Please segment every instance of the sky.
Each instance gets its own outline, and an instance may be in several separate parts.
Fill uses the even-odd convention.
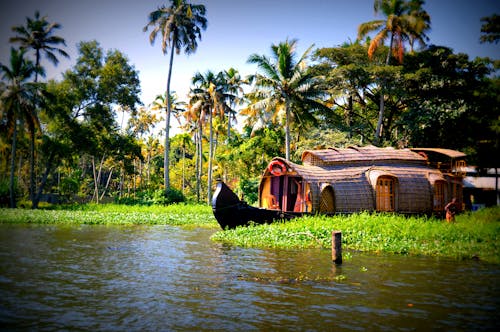
[[[205,73],[208,69],[217,72],[234,67],[244,76],[255,73],[256,65],[246,64],[250,54],[269,55],[271,46],[287,39],[298,39],[298,54],[302,54],[309,46],[320,47],[335,47],[349,41],[355,41],[359,24],[384,17],[374,15],[373,0],[191,0],[192,3],[204,4],[207,10],[208,28],[202,34],[196,53],[191,55],[175,55],[171,88],[181,100],[187,101],[191,77],[197,72]],[[75,65],[77,57],[77,44],[82,41],[97,40],[105,51],[115,49],[124,53],[138,72],[141,83],[141,99],[145,105],[150,104],[158,94],[163,94],[166,88],[169,56],[162,54],[160,39],[152,46],[149,41],[149,32],[142,32],[148,21],[148,14],[162,4],[171,4],[167,0],[0,0],[0,63],[8,64],[11,44],[7,40],[14,35],[10,27],[26,24],[26,17],[33,17],[36,9],[51,22],[61,23],[62,28],[56,31],[56,35],[63,37],[67,44],[66,52],[72,57],[68,60],[61,58],[57,68],[44,59],[48,79],[61,79],[61,73]],[[489,56],[496,59],[500,58],[500,44],[479,44],[481,17],[500,14],[500,0],[427,0],[423,8],[431,15],[430,44],[448,46],[456,52],[467,53],[470,58]]]

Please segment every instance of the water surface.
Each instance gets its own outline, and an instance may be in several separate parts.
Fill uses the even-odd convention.
[[[500,327],[500,266],[474,261],[459,261],[399,256],[383,256],[355,253],[339,267],[332,264],[330,250],[265,250],[228,247],[210,241],[211,229],[187,229],[165,226],[93,226],[14,225],[0,224],[0,325],[5,330],[187,331],[343,331],[383,330],[390,331],[450,330],[455,331],[496,330]]]

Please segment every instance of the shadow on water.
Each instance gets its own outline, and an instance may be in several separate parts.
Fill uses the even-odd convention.
[[[203,229],[187,230],[182,228],[161,226],[90,226],[0,225],[0,325],[9,330],[164,330],[229,331],[306,330],[310,331],[339,330],[495,330],[499,327],[500,291],[500,266],[473,261],[453,261],[401,256],[383,256],[355,253],[340,266],[332,264],[330,250],[267,250],[230,247],[211,242],[209,238],[215,230]]]

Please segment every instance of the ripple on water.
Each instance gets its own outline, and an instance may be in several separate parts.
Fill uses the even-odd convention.
[[[0,225],[0,323],[8,328],[27,330],[197,330],[201,331],[220,330],[305,330],[318,331],[335,329],[358,330],[374,329],[383,330],[470,329],[497,328],[500,296],[500,267],[474,262],[459,262],[410,257],[354,254],[340,266],[332,265],[330,250],[271,250],[234,248],[220,245],[209,240],[213,230],[202,229],[186,230],[181,228],[160,226],[139,226],[133,227],[85,226],[77,227]]]

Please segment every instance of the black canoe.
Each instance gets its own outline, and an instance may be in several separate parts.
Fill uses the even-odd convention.
[[[249,206],[245,201],[240,200],[234,192],[223,182],[219,180],[212,201],[212,209],[215,217],[222,229],[232,229],[241,226],[247,226],[252,222],[257,224],[272,223],[273,221],[290,219],[301,215],[301,213],[285,212],[278,210],[271,210]]]

